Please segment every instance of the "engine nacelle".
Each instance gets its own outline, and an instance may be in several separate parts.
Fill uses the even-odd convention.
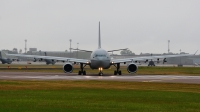
[[[35,58],[34,57],[33,62],[36,62],[38,60]]]
[[[65,73],[71,73],[73,71],[73,67],[71,63],[67,63],[63,65],[63,69]]]
[[[132,63],[131,63],[127,65],[127,71],[130,73],[136,73],[138,68],[136,64]]]

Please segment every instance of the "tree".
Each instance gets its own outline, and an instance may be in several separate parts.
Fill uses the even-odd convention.
[[[13,52],[14,52],[18,53],[18,49],[17,48],[13,48]]]
[[[122,55],[135,55],[135,53],[131,52],[133,51],[127,50],[123,50],[119,53]]]
[[[19,53],[22,54],[22,49],[21,50],[20,48]]]

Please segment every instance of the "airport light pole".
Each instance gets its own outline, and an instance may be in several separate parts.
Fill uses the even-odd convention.
[[[180,66],[182,66],[181,61],[181,56],[180,59]],[[180,50],[180,55],[181,53],[181,48]]]
[[[25,55],[27,52],[27,40],[25,38]]]
[[[170,51],[170,40],[168,40],[168,55]]]
[[[78,47],[79,43],[77,43],[77,59],[78,57]]]
[[[70,51],[70,59],[71,57],[71,44],[72,40],[70,38],[69,42],[70,40],[70,49],[69,47]]]

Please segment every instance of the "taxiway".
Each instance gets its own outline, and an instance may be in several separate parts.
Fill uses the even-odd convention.
[[[95,74],[90,74],[83,76],[82,74],[81,76],[74,73],[74,74],[55,73],[48,73],[30,72],[0,72],[0,79],[3,80],[98,80],[117,81],[127,81],[146,82],[160,82],[179,83],[187,83],[200,84],[200,76],[189,76],[171,75],[120,75],[114,76],[116,75],[109,75],[99,76]]]

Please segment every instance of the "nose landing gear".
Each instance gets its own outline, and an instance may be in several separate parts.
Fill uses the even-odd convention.
[[[103,71],[102,73],[103,69],[104,68],[99,68],[99,76],[102,76],[103,75]]]

